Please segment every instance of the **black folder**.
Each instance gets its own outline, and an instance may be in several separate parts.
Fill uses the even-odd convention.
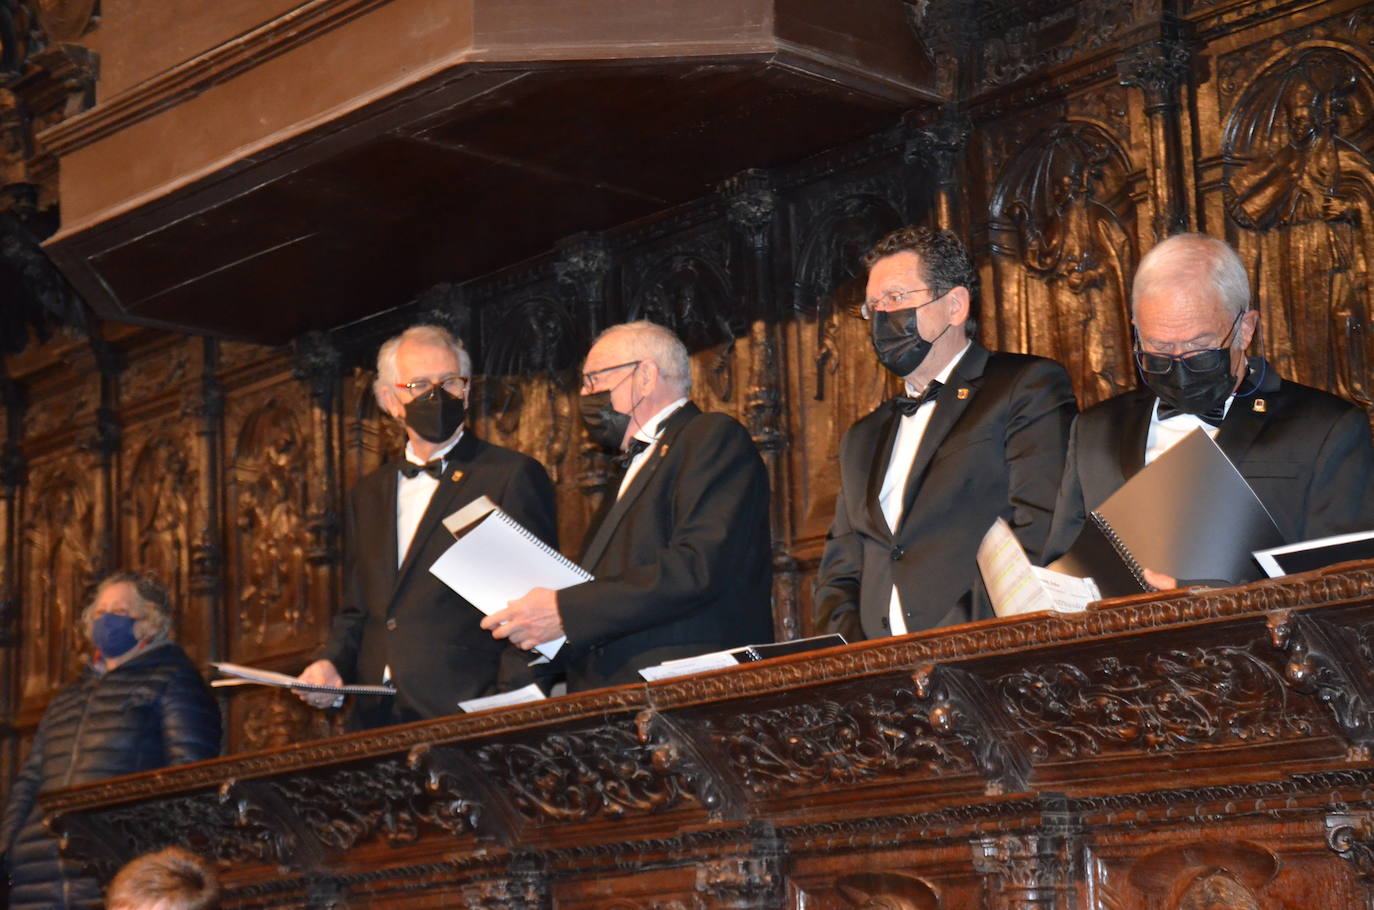
[[[1143,567],[1175,577],[1181,583],[1232,584],[1262,577],[1251,552],[1283,544],[1282,535],[1258,497],[1227,457],[1206,433],[1198,428],[1150,463],[1092,512],[1084,530],[1069,552],[1049,567],[1078,577],[1093,576],[1105,598],[1149,591],[1141,573]]]

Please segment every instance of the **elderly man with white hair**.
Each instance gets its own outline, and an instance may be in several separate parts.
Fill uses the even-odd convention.
[[[772,580],[768,475],[747,430],[729,415],[703,412],[689,400],[691,380],[688,351],[674,333],[662,326],[642,321],[610,327],[594,343],[584,363],[581,411],[590,438],[604,447],[624,453],[625,471],[609,492],[605,510],[588,534],[580,562],[596,579],[558,591],[539,587],[483,621],[483,627],[525,649],[565,634],[568,639],[554,662],[564,670],[570,692],[636,681],[638,669],[672,659],[773,639],[769,593]]]
[[[402,424],[408,441],[403,459],[385,464],[359,480],[350,493],[345,528],[345,597],[335,615],[331,636],[319,659],[304,670],[301,680],[334,688],[346,683],[393,684],[396,696],[360,696],[354,713],[357,725],[367,728],[455,713],[460,701],[493,692],[507,647],[479,629],[480,612],[428,571],[453,541],[440,521],[483,493],[542,540],[556,546],[554,491],[544,467],[532,458],[478,439],[467,426],[466,411],[472,372],[470,358],[461,343],[440,326],[418,325],[385,342],[379,350],[374,392],[381,408]],[[318,708],[342,702],[330,693],[309,693],[301,697]]]
[[[1237,254],[1223,241],[1201,234],[1179,234],[1162,241],[1141,260],[1132,289],[1132,317],[1136,335],[1135,359],[1144,386],[1095,405],[1076,418],[1046,553],[1052,560],[1072,546],[1087,516],[1140,469],[1196,428],[1204,429],[1231,459],[1267,508],[1287,542],[1374,528],[1374,454],[1367,415],[1362,409],[1334,395],[1283,379],[1263,357],[1246,357],[1245,350],[1258,331],[1260,313],[1252,308],[1247,274]],[[1150,573],[1156,587],[1172,587],[1177,580]]]

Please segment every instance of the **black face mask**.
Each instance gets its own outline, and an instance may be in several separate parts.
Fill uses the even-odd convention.
[[[437,386],[428,393],[413,400],[404,406],[405,424],[422,438],[431,443],[442,443],[451,438],[465,419],[465,403],[463,399],[452,395],[441,386]]]
[[[1181,361],[1175,360],[1167,373],[1157,374],[1141,372],[1146,385],[1160,400],[1181,412],[1196,415],[1205,415],[1222,406],[1236,385],[1236,380],[1231,371],[1230,357],[1226,357],[1216,368],[1203,372],[1196,372],[1185,367]]]
[[[611,401],[611,390],[603,390],[598,392],[580,395],[580,413],[589,437],[593,442],[607,449],[619,450],[621,446],[630,423],[630,416],[615,410]]]
[[[927,341],[920,336],[917,324],[917,313],[920,307],[894,311],[876,311],[871,321],[872,342],[879,362],[898,377],[906,377],[919,367],[929,353],[934,343],[951,327],[947,325],[934,339]]]

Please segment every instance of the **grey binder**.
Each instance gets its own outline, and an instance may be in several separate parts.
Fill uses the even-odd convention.
[[[1238,583],[1262,577],[1251,552],[1282,544],[1282,536],[1263,504],[1229,459],[1200,428],[1153,460],[1096,509],[1079,540],[1052,569],[1096,578],[1105,596],[1116,596],[1148,590],[1142,580],[1135,586],[1124,584],[1123,564],[1137,579],[1140,566],[1161,572],[1185,582]],[[1120,562],[1113,567],[1104,562],[1106,550],[1091,538],[1101,535],[1112,543]]]

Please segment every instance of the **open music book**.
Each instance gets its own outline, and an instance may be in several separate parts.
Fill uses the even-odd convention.
[[[212,662],[211,666],[230,678],[213,680],[210,686],[217,687],[250,684],[264,685],[304,691],[333,693],[343,695],[395,695],[395,688],[385,685],[352,684],[339,687],[309,684],[301,681],[296,677],[274,671],[224,662]]]
[[[443,524],[457,539],[430,569],[433,574],[486,615],[498,612],[537,586],[557,590],[593,579],[592,575],[559,553],[498,507],[483,494],[444,519]],[[545,658],[553,658],[566,639],[561,637],[535,646]]]
[[[999,517],[989,529],[977,550],[976,560],[996,616],[1002,617],[1041,611],[1080,612],[1091,602],[1102,599],[1093,578],[1077,577],[1053,570],[1032,565],[1023,548],[1007,522]]]

